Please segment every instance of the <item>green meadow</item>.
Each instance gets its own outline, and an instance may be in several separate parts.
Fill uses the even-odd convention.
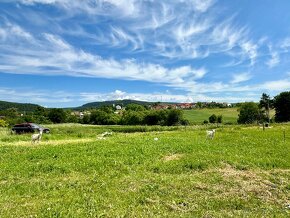
[[[51,125],[51,134],[44,134],[41,143],[31,144],[31,134],[11,135],[9,129],[4,128],[0,129],[0,217],[290,217],[290,124],[274,125],[264,130],[258,126],[221,126],[216,129],[216,134],[213,140],[206,139],[206,130],[213,126],[162,127],[126,126],[99,126],[68,124],[62,125]],[[97,138],[106,130],[113,133],[103,138]]]
[[[206,108],[202,109],[198,109],[184,110],[184,118],[188,120],[189,120],[190,123],[195,124],[202,124],[204,120],[207,120],[208,122],[208,118],[213,114],[217,115],[222,115],[223,117],[223,122],[226,123],[236,124],[237,123],[238,115],[238,108],[214,108],[212,109]]]
[[[238,109],[239,108],[234,107],[232,108],[214,108],[212,109],[208,108],[198,109],[184,110],[184,118],[188,120],[192,124],[202,124],[204,120],[207,120],[208,122],[208,118],[213,114],[217,115],[222,115],[223,119],[223,123],[228,124],[237,124],[238,114],[239,114]],[[274,117],[275,111],[273,110],[270,111],[270,116],[271,118]]]

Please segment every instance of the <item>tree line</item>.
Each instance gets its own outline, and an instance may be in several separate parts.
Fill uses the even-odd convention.
[[[81,117],[74,115],[72,110],[66,110],[59,108],[52,108],[50,109],[38,106],[32,111],[24,113],[19,112],[17,108],[9,108],[4,110],[0,110],[0,126],[10,126],[17,123],[28,122],[32,122],[44,124],[57,123],[77,123],[99,125],[164,125],[168,126],[177,125],[186,125],[190,123],[183,117],[183,111],[176,109],[153,110],[143,105],[133,103],[127,105],[125,110],[121,110],[117,112],[113,106],[103,106],[97,109],[91,109]],[[259,103],[251,102],[239,103],[239,113],[237,121],[240,124],[247,124],[259,122],[267,123],[274,122],[286,122],[290,121],[290,92],[283,92],[273,98],[263,92]],[[205,120],[204,124],[209,123],[222,123],[222,116],[218,116],[214,114],[209,117],[209,121]],[[270,112],[273,108],[275,111],[275,116],[270,118]]]
[[[126,110],[121,110],[117,111],[113,106],[103,106],[97,109],[92,109],[88,111],[82,116],[78,116],[74,114],[72,110],[66,110],[59,108],[55,108],[49,109],[39,106],[32,112],[28,112],[24,114],[19,113],[16,108],[9,108],[9,109],[0,111],[0,121],[0,125],[3,126],[13,125],[17,123],[28,122],[40,123],[44,124],[57,123],[77,123],[99,125],[162,125],[166,126],[181,125],[187,125],[188,121],[183,118],[183,111],[181,110],[174,109],[152,110],[145,106],[132,103],[126,106]]]
[[[287,92],[283,92],[272,98],[268,95],[265,93],[263,93],[259,102],[260,103],[248,102],[244,103],[240,105],[239,110],[239,116],[237,122],[240,124],[245,124],[259,122],[265,123],[276,122],[289,122],[290,120],[290,93],[288,90]],[[275,116],[271,119],[270,114],[271,109],[275,109]]]

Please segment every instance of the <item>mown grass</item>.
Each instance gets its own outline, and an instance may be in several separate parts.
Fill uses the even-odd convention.
[[[202,124],[204,120],[207,120],[208,122],[208,118],[213,114],[217,115],[222,115],[223,117],[223,122],[225,123],[229,123],[233,124],[237,123],[238,115],[238,108],[215,108],[211,109],[205,108],[203,109],[198,109],[184,110],[184,115],[185,119],[189,120],[191,124]]]
[[[237,124],[238,114],[239,114],[238,110],[239,109],[235,107],[233,108],[215,108],[211,109],[207,108],[202,109],[198,109],[184,110],[184,118],[190,121],[191,124],[202,124],[204,120],[207,120],[208,122],[208,118],[213,114],[217,115],[222,115],[223,117],[223,123],[228,124]],[[273,118],[275,114],[275,112],[276,111],[272,110],[270,112],[270,117]]]
[[[65,125],[51,125],[52,134],[46,134],[40,144],[30,144],[30,135],[11,135],[4,129],[0,129],[0,217],[139,217],[275,217],[289,217],[290,165],[290,124],[276,125],[264,131],[257,126],[231,126],[218,128],[214,140],[205,140],[205,130],[206,126],[181,128],[143,127],[128,127]],[[98,140],[97,136],[104,131],[113,131],[113,135],[103,140]],[[284,130],[287,136],[284,141]]]

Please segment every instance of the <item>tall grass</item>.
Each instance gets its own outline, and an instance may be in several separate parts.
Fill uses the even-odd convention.
[[[290,169],[290,124],[275,125],[265,131],[255,126],[223,126],[217,129],[216,137],[212,140],[205,139],[205,127],[170,128],[156,127],[138,127],[131,131],[135,127],[63,125],[50,125],[52,133],[45,136],[41,143],[31,145],[29,135],[9,135],[6,130],[0,129],[0,217],[128,217],[281,217],[289,217],[289,211]],[[96,136],[100,133],[109,130],[114,134],[104,140],[98,140]],[[287,136],[284,141],[284,130]]]

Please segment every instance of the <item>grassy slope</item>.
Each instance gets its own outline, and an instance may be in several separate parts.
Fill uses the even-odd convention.
[[[0,133],[0,217],[28,217],[29,215],[41,217],[94,217],[98,216],[113,217],[119,216],[134,217],[189,217],[202,216],[215,217],[236,216],[267,217],[272,216],[285,217],[289,216],[289,209],[285,208],[289,201],[290,177],[290,136],[283,140],[283,131],[290,132],[290,125],[276,126],[263,132],[259,127],[240,127],[234,126],[218,129],[216,136],[213,141],[205,140],[205,130],[197,127],[189,127],[180,130],[137,133],[122,133],[127,127],[114,127],[114,135],[104,140],[97,140],[95,135],[113,127],[83,126],[75,125],[71,127],[59,126],[51,126],[53,134],[44,136],[42,142],[38,145],[30,145],[30,135],[10,136],[3,129]],[[155,141],[156,136],[159,140]]]
[[[226,122],[235,123],[237,122],[238,114],[237,108],[225,108],[219,109],[221,108],[217,108],[213,109],[198,109],[188,110],[184,110],[184,118],[189,120],[190,122],[195,124],[199,124],[203,123],[204,120],[208,120],[208,119],[212,114],[221,115],[223,116],[223,122],[226,123]]]

